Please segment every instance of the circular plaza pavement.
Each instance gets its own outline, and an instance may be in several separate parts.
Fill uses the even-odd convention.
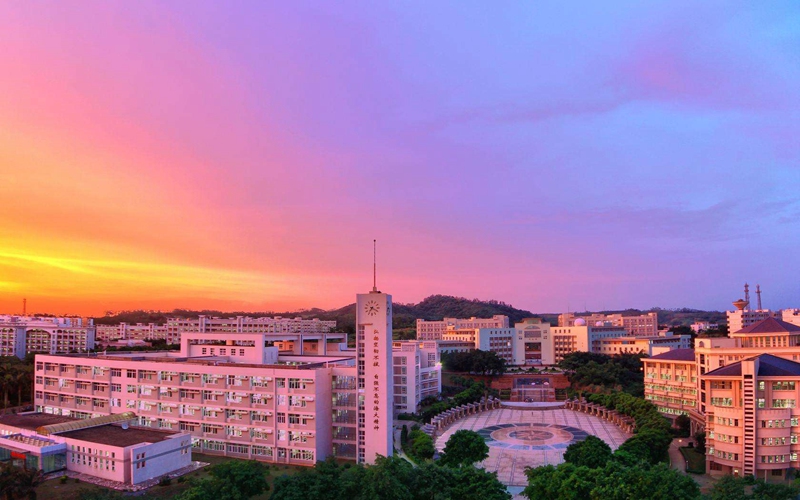
[[[570,444],[583,440],[591,434],[604,440],[614,451],[630,436],[611,423],[597,417],[565,409],[535,410],[502,408],[469,416],[456,422],[439,435],[436,440],[436,449],[443,450],[447,440],[457,430],[465,429],[474,431],[483,437],[489,447],[489,457],[479,465],[492,472],[497,472],[500,481],[509,486],[524,486],[527,482],[524,472],[525,468],[551,464],[556,465],[563,462],[563,453]]]

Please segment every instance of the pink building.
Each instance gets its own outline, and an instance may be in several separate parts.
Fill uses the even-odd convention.
[[[329,456],[372,462],[376,455],[392,455],[392,395],[391,296],[377,292],[359,295],[357,352],[321,333],[271,335],[266,333],[183,333],[180,352],[118,353],[106,355],[37,355],[35,370],[35,402],[37,411],[47,414],[83,418],[134,412],[141,427],[189,433],[195,451],[271,462],[310,465]]]

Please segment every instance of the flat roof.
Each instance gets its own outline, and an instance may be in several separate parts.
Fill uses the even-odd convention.
[[[40,413],[30,413],[28,414],[9,414],[0,416],[0,424],[7,425],[30,430],[35,430],[39,427],[49,425],[58,424],[75,421],[77,419],[65,416],[55,415]]]
[[[162,441],[177,433],[172,431],[162,430],[158,430],[140,427],[130,427],[126,429],[119,425],[113,424],[77,430],[58,434],[58,436],[90,442],[121,447],[125,447],[146,442],[154,443]]]

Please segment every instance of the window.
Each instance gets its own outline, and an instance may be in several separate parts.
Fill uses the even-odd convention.
[[[276,417],[277,424],[278,423],[286,423],[286,414],[284,413],[278,413]]]

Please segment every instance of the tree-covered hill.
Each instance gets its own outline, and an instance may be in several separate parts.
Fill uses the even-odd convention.
[[[557,323],[557,313],[543,313],[535,314],[529,311],[515,308],[511,305],[497,300],[483,300],[441,295],[432,295],[417,303],[394,303],[393,328],[402,329],[414,328],[417,319],[440,320],[445,317],[466,318],[472,317],[487,318],[497,314],[509,316],[511,325],[527,317],[538,316],[553,324]],[[250,311],[225,312],[210,310],[201,311],[177,309],[170,312],[137,310],[108,313],[104,317],[95,318],[96,324],[141,323],[164,323],[168,317],[196,318],[200,315],[223,317],[250,316],[254,317],[267,316],[301,317],[307,319],[336,320],[339,329],[352,333],[355,325],[355,303],[337,309],[325,310],[317,308],[290,312],[262,311],[258,312]],[[601,311],[605,314],[620,313],[624,315],[635,315],[657,311],[660,325],[677,326],[687,326],[697,320],[725,323],[725,313],[716,311],[704,311],[693,309],[669,309],[654,308],[644,311],[636,309]]]
[[[440,295],[433,295],[416,304],[394,303],[393,327],[397,329],[414,327],[416,319],[439,320],[445,317],[490,317],[494,315],[508,315],[512,324],[526,317],[535,316],[529,311],[517,309],[510,305],[496,300],[485,301]],[[176,309],[171,312],[151,311],[125,311],[117,313],[109,313],[102,317],[95,319],[96,324],[141,323],[164,323],[167,317],[176,317],[195,318],[201,315],[220,317],[251,316],[282,316],[287,317],[318,318],[322,320],[336,320],[340,329],[350,332],[354,332],[355,318],[355,304],[350,304],[339,309],[325,310],[316,308],[292,312],[224,312],[207,310],[199,311]]]

